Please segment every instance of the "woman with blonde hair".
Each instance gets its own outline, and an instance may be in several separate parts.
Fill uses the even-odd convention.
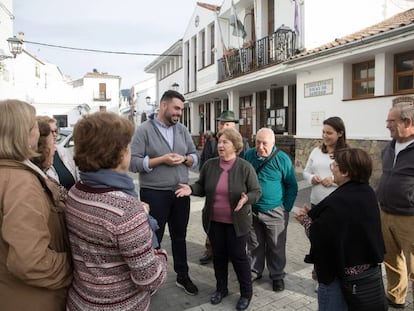
[[[47,311],[64,310],[66,301],[67,291],[72,279],[71,263],[66,231],[62,221],[63,217],[62,209],[63,205],[59,198],[59,192],[56,184],[50,181],[39,167],[33,164],[29,159],[38,155],[37,150],[39,135],[39,130],[35,115],[35,108],[27,103],[16,100],[5,100],[0,102],[0,259],[0,301],[2,310],[32,310]]]

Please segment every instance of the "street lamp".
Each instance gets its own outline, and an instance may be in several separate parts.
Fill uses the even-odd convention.
[[[175,82],[171,85],[171,86],[174,91],[178,91],[179,88],[179,84]]]
[[[19,39],[15,36],[7,39],[9,46],[10,53],[13,54],[14,58],[16,58],[16,55],[21,53],[22,51],[22,47],[23,43],[22,40]]]
[[[154,113],[157,107],[156,103],[154,102],[155,103],[151,103],[151,98],[150,96],[146,96],[145,99],[147,105],[152,106],[152,109]]]
[[[9,37],[11,38],[7,39],[9,45],[9,49],[13,56],[5,55],[0,55],[0,61],[10,58],[16,58],[16,55],[21,53],[22,49],[22,46],[23,42],[14,36],[15,37]]]
[[[147,105],[150,105],[151,101],[151,97],[149,96],[148,95],[145,99]]]
[[[146,102],[148,106],[152,106],[152,111],[155,111],[155,106],[153,105],[151,105],[151,96],[147,96],[146,98],[145,96],[145,102]]]

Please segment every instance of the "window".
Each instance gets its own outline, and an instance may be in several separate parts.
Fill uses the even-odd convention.
[[[60,128],[64,127],[68,127],[68,116],[66,115],[53,115],[53,117],[57,122],[57,127]]]
[[[353,98],[365,97],[369,97],[374,96],[375,86],[375,60],[370,60],[372,61],[368,61],[356,64],[353,64],[353,81],[352,88]]]
[[[106,98],[106,84],[104,83],[99,83],[99,99],[101,100],[105,100]]]
[[[193,91],[197,90],[197,38],[195,37],[193,37],[193,55],[194,59],[193,63],[194,65],[192,69],[193,73],[192,81],[194,84],[194,86],[191,91]]]
[[[283,134],[284,132],[288,132],[288,120],[287,118],[288,114],[287,107],[284,106],[284,88],[280,87],[271,90],[271,100],[269,109],[267,111],[267,115],[266,126],[272,128],[276,134]]]
[[[274,0],[269,0],[267,1],[268,7],[268,17],[267,15],[268,21],[268,35],[272,34],[274,32],[275,28],[275,7]]]
[[[215,62],[215,48],[214,50],[215,44],[215,29],[214,24],[212,24],[210,30],[210,64],[214,64]]]
[[[206,102],[205,105],[205,122],[206,126],[205,130],[211,130],[211,107],[212,103],[208,102]]]
[[[253,96],[251,95],[247,96],[241,97],[239,99],[239,131],[242,136],[248,139],[249,145],[253,144],[252,143],[253,127],[253,106],[252,108]]]
[[[40,78],[40,67],[38,63],[36,63],[35,66],[35,76],[36,78]]]
[[[200,37],[201,43],[201,68],[204,68],[205,66],[205,58],[206,48],[205,39],[206,41],[205,35],[205,33],[204,29],[201,33],[201,39]]]
[[[395,55],[395,60],[394,90],[395,93],[410,93],[414,92],[413,78],[414,74],[414,51],[404,53]]]

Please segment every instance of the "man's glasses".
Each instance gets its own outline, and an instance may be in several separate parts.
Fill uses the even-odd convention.
[[[401,118],[399,119],[389,119],[385,120],[386,124],[395,124],[396,122],[403,121],[404,123],[405,119]]]

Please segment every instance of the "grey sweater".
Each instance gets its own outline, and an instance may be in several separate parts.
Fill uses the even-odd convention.
[[[137,128],[132,141],[131,148],[131,154],[130,171],[139,173],[139,177],[140,187],[159,190],[170,190],[175,191],[178,187],[178,183],[188,183],[188,167],[184,164],[177,166],[160,165],[154,168],[148,173],[144,170],[143,162],[145,157],[154,158],[161,156],[168,153],[176,153],[184,156],[192,154],[197,156],[196,149],[192,139],[186,127],[180,123],[173,125],[174,137],[173,149],[171,149],[168,143],[155,125],[153,120],[149,119],[142,124]]]

